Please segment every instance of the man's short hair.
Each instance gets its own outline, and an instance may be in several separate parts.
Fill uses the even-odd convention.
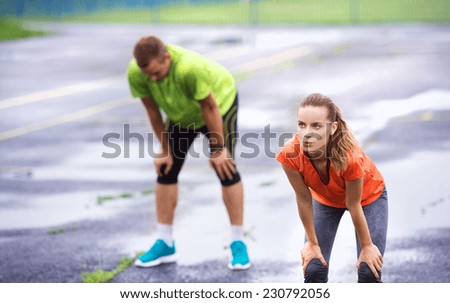
[[[154,36],[144,36],[135,44],[133,54],[137,62],[138,66],[143,67],[148,65],[152,59],[158,59],[162,60],[167,52],[167,49],[164,43],[158,38]]]

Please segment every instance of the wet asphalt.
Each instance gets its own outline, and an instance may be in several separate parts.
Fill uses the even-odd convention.
[[[111,282],[302,282],[299,255],[303,234],[289,186],[273,156],[282,146],[278,137],[295,132],[295,108],[299,100],[310,92],[319,91],[332,96],[350,122],[355,121],[356,133],[369,156],[379,165],[392,190],[388,242],[385,258],[384,282],[450,282],[450,224],[447,218],[450,213],[449,166],[450,85],[450,38],[448,26],[431,24],[279,27],[223,27],[36,23],[53,34],[46,37],[0,43],[0,135],[8,131],[76,112],[114,99],[129,99],[125,72],[134,42],[144,34],[155,34],[170,42],[194,49],[217,60],[234,72],[237,79],[241,106],[239,121],[242,142],[238,146],[238,163],[246,189],[246,234],[253,267],[245,272],[230,272],[226,266],[228,259],[226,218],[214,174],[209,170],[206,157],[188,159],[180,181],[180,200],[176,215],[175,236],[179,242],[180,262],[149,269],[130,267],[116,276]],[[154,236],[155,218],[153,187],[155,180],[151,156],[139,157],[138,138],[131,139],[130,157],[125,157],[126,146],[120,142],[121,155],[113,159],[102,158],[102,153],[111,152],[101,140],[108,133],[125,134],[124,125],[129,125],[132,133],[145,135],[144,148],[153,148],[153,141],[145,137],[151,132],[142,106],[137,101],[35,131],[27,129],[24,134],[0,141],[0,282],[82,282],[82,273],[116,268],[122,259],[148,249]],[[355,251],[347,243],[354,235],[338,237],[332,261],[336,271],[330,271],[330,282],[356,282]],[[418,95],[420,100],[409,112],[396,112],[396,106],[373,112],[374,116],[393,113],[381,128],[364,127],[364,111],[371,113],[371,106],[387,100],[408,100]],[[2,109],[2,101],[38,92],[49,91],[78,84],[74,91],[61,96],[40,95],[41,100]],[[262,134],[268,125],[275,138],[265,141]],[[289,60],[285,50],[305,48]],[[242,66],[255,61],[260,63],[243,71]],[[352,232],[347,225],[339,234]],[[201,143],[198,139],[195,149],[201,152]],[[429,98],[434,91],[439,93],[437,99]],[[282,53],[286,60],[276,63]],[[416,155],[423,155],[418,163]]]

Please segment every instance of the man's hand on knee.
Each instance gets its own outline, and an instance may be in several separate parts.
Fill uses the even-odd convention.
[[[170,171],[173,165],[173,159],[171,154],[162,152],[156,158],[155,156],[154,162],[155,168],[158,175],[159,176],[167,175]]]
[[[216,150],[211,150],[210,164],[212,168],[216,171],[222,181],[223,180],[227,179],[229,180],[233,179],[233,176],[237,171],[235,167],[235,162],[230,153],[228,149],[226,147]]]

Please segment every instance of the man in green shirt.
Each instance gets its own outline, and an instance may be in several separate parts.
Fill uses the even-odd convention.
[[[231,222],[231,247],[232,259],[228,265],[231,270],[242,270],[251,267],[246,245],[243,241],[243,186],[234,162],[234,148],[237,136],[237,122],[238,99],[234,78],[223,66],[196,53],[174,45],[165,45],[158,37],[147,36],[140,39],[135,45],[133,54],[134,58],[130,63],[128,70],[129,85],[133,96],[142,100],[154,132],[161,143],[161,151],[153,161],[158,175],[155,189],[157,217],[157,239],[150,249],[136,260],[135,266],[148,267],[176,261],[175,244],[172,235],[172,228],[178,193],[178,176],[190,146],[199,133],[205,134],[209,139],[210,165],[216,172],[222,185],[222,196]],[[164,124],[161,110],[168,116]]]

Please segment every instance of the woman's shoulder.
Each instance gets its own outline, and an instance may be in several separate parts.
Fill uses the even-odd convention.
[[[340,172],[341,176],[348,181],[350,181],[359,178],[364,175],[368,168],[372,166],[372,161],[366,155],[362,149],[358,146],[354,146],[352,150],[347,151],[347,164],[345,169]]]
[[[297,134],[295,134],[292,138],[287,141],[286,142],[282,148],[281,152],[282,150],[285,154],[286,153],[294,155],[298,155],[301,154],[300,149],[300,142],[299,138]]]
[[[358,164],[358,165],[365,161],[367,158],[367,157],[362,149],[359,145],[355,145],[352,149],[347,151],[347,159],[348,165],[353,165]]]

